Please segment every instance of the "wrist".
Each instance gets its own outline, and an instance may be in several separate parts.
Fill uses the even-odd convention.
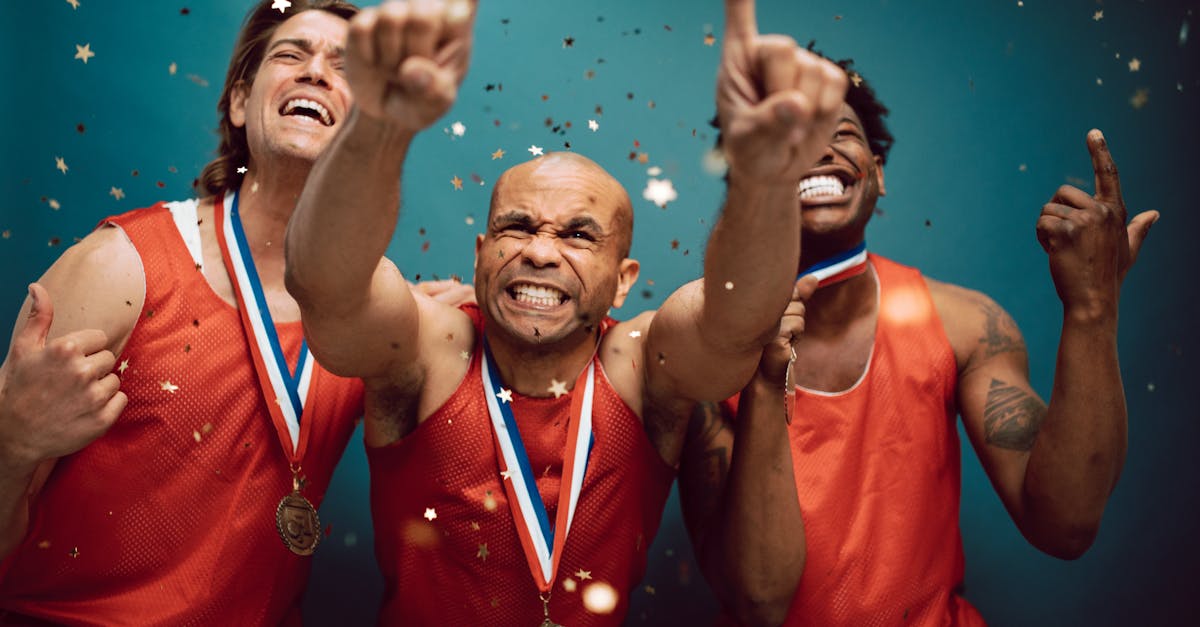
[[[394,154],[398,152],[401,156],[405,154],[417,131],[405,127],[396,122],[394,118],[373,116],[359,108],[354,107],[348,119],[346,133],[349,140],[360,146],[365,145],[373,146],[385,154]]]

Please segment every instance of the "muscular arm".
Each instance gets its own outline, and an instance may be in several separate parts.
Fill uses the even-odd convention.
[[[306,333],[315,354],[330,370],[343,375],[367,378],[394,377],[408,378],[420,349],[422,312],[445,309],[430,299],[418,300],[395,266],[383,256],[398,218],[403,162],[414,134],[436,121],[452,104],[468,62],[474,4],[459,2],[448,5],[389,3],[362,11],[351,20],[346,51],[346,77],[356,101],[355,110],[313,169],[289,226],[287,238],[287,286],[300,305]]]
[[[31,290],[16,323],[7,357],[0,369],[0,558],[19,545],[26,532],[30,507],[58,457],[75,452],[103,434],[117,418],[127,402],[112,367],[135,324],[145,298],[144,277],[136,251],[118,228],[101,228],[64,253]]]
[[[669,297],[653,321],[646,341],[649,383],[653,391],[667,390],[676,397],[720,401],[748,382],[764,344],[774,336],[794,281],[800,253],[800,222],[795,191],[800,178],[814,164],[831,137],[848,83],[843,70],[798,47],[789,37],[758,35],[752,0],[726,0],[726,36],[717,85],[717,106],[729,168],[727,200],[706,248],[704,277]]]

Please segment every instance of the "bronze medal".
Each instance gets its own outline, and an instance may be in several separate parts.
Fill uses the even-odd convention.
[[[276,517],[278,533],[289,550],[297,555],[308,556],[313,554],[320,540],[320,524],[317,512],[308,500],[296,490],[282,498],[277,508]]]

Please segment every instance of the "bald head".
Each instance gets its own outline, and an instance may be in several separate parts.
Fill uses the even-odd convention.
[[[611,213],[611,234],[616,241],[621,258],[628,257],[632,241],[633,213],[630,197],[624,187],[598,164],[584,156],[571,152],[553,152],[532,160],[521,163],[506,170],[495,183],[489,209],[489,223],[497,208],[502,189],[508,185],[534,186],[547,188],[560,187],[587,190],[586,198],[592,210],[602,214]]]

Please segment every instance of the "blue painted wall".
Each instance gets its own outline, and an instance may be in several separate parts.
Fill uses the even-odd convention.
[[[1063,563],[1035,552],[1016,532],[969,448],[964,453],[962,524],[967,557],[966,594],[995,625],[1177,625],[1196,614],[1192,600],[1200,583],[1197,515],[1200,510],[1200,414],[1186,395],[1197,380],[1196,248],[1186,243],[1200,228],[1194,194],[1200,84],[1197,2],[1059,1],[762,0],[758,9],[761,30],[788,33],[837,57],[852,56],[889,106],[896,145],[887,168],[888,193],[868,235],[871,247],[938,278],[986,291],[1011,312],[1027,335],[1034,388],[1049,396],[1061,313],[1033,227],[1041,206],[1060,184],[1093,185],[1083,134],[1094,125],[1105,130],[1121,172],[1130,210],[1158,209],[1164,214],[1125,285],[1119,344],[1130,412],[1129,458],[1094,548],[1078,562]],[[723,190],[701,165],[712,138],[707,127],[723,22],[719,1],[490,1],[481,6],[472,70],[450,115],[416,142],[408,164],[405,211],[388,253],[409,276],[471,276],[471,237],[479,232],[492,183],[502,170],[528,157],[529,145],[580,151],[605,165],[632,192],[637,222],[633,253],[643,264],[642,280],[619,318],[656,306],[673,287],[698,275],[705,237]],[[0,3],[0,67],[6,80],[0,184],[0,327],[9,329],[25,289],[63,250],[105,215],[190,195],[190,184],[215,147],[215,105],[232,43],[248,2],[115,1]],[[381,587],[373,561],[364,455],[357,439],[347,452],[321,514],[333,532],[318,554],[307,608],[313,624],[371,620]],[[714,607],[692,559],[674,498],[669,504],[646,579],[635,595],[629,624],[702,623]],[[680,194],[664,211],[641,198],[651,166],[659,166]],[[85,63],[72,57],[84,43],[96,54]],[[445,130],[455,120],[467,126],[461,138]],[[449,183],[455,175],[466,181],[460,192]]]

